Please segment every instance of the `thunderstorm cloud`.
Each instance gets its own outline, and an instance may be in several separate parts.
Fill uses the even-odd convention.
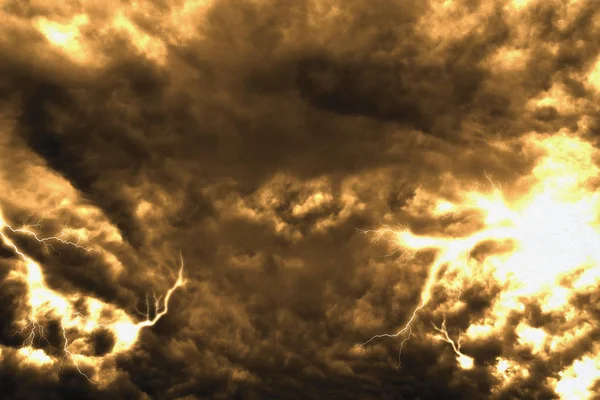
[[[600,217],[600,166],[600,4],[595,0],[284,0],[13,1],[0,1],[0,394],[3,399],[490,399],[591,399],[600,389],[600,308]]]

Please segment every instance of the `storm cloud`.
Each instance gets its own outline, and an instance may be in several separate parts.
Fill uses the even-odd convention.
[[[570,1],[215,0],[211,1],[81,2],[4,2],[0,35],[0,204],[3,218],[14,226],[36,226],[44,237],[85,232],[81,244],[95,249],[90,252],[63,242],[45,246],[24,233],[12,233],[11,238],[42,266],[48,287],[67,295],[84,293],[137,317],[148,293],[165,293],[176,279],[180,253],[187,283],[173,294],[168,311],[154,326],[142,330],[136,346],[111,360],[111,382],[101,386],[91,383],[66,361],[61,368],[29,365],[19,349],[26,338],[16,324],[24,312],[18,304],[27,291],[9,275],[18,258],[8,245],[0,248],[0,386],[6,398],[273,399],[420,399],[557,398],[548,380],[592,350],[597,328],[560,355],[547,360],[519,347],[515,327],[522,321],[562,333],[565,316],[545,314],[533,300],[524,312],[513,312],[514,325],[501,336],[465,344],[464,351],[476,360],[473,370],[460,370],[449,345],[427,339],[435,310],[424,310],[398,366],[398,340],[383,340],[364,350],[357,346],[378,333],[396,331],[416,307],[434,254],[424,252],[405,264],[384,241],[374,242],[366,230],[405,223],[420,233],[474,231],[481,221],[441,220],[414,212],[424,189],[452,199],[458,181],[483,181],[490,175],[516,197],[525,190],[513,184],[530,173],[542,154],[521,139],[533,133],[549,136],[566,132],[596,143],[599,128],[600,52],[600,8],[594,0]],[[467,310],[447,321],[454,335],[489,309],[502,288],[492,285],[468,288],[461,294]],[[517,359],[529,369],[529,376],[507,386],[488,369],[501,356]],[[107,330],[87,339],[98,357],[109,352],[116,340]],[[57,328],[33,347],[61,357],[62,336]],[[469,255],[475,260],[510,250],[510,245],[483,243]],[[595,303],[595,291],[575,300],[582,308]],[[441,304],[449,301],[444,293],[435,293]]]

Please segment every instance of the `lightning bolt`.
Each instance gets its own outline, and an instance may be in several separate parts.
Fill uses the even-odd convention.
[[[587,317],[588,311],[569,300],[578,294],[586,294],[595,289],[600,282],[600,249],[597,244],[600,237],[600,194],[596,189],[600,168],[596,163],[599,150],[584,140],[565,133],[549,137],[532,135],[522,139],[528,149],[540,155],[531,171],[519,177],[506,189],[493,181],[492,176],[485,171],[485,191],[478,183],[474,189],[464,189],[464,184],[448,172],[444,181],[445,189],[453,188],[452,201],[442,197],[436,189],[419,190],[403,210],[418,218],[439,221],[453,217],[441,232],[433,234],[416,234],[406,227],[395,229],[385,226],[377,230],[361,232],[373,234],[374,240],[386,240],[403,261],[410,261],[419,251],[430,250],[435,252],[434,260],[428,266],[428,275],[420,290],[418,303],[411,311],[407,320],[396,333],[376,334],[360,345],[363,349],[377,339],[401,337],[399,361],[403,347],[413,335],[415,322],[424,308],[435,304],[434,312],[441,312],[445,318],[440,326],[433,323],[434,339],[450,344],[462,369],[471,369],[475,360],[461,351],[461,339],[475,340],[502,334],[513,316],[523,316],[517,332],[519,345],[528,347],[539,357],[556,357],[556,351],[573,351],[571,341],[586,330],[578,320]],[[490,282],[495,287],[489,303],[456,341],[451,338],[446,325],[447,300],[438,301],[436,289],[443,288],[445,294],[452,290],[458,292],[458,303],[465,287],[476,282],[489,288]],[[529,327],[525,313],[525,304],[539,304],[543,313],[561,313],[568,321],[559,333],[541,327]],[[595,362],[599,367],[586,375],[585,384],[591,394],[593,381],[600,371],[600,357],[578,360],[571,368],[591,368]],[[575,372],[571,371],[550,382],[562,393],[567,393],[569,382]],[[499,358],[504,364],[515,365],[516,370],[527,371],[527,366],[518,365],[522,360]],[[461,304],[454,304],[450,310],[461,310]],[[478,216],[475,224],[465,222]]]
[[[438,283],[438,277],[444,266],[450,266],[447,271],[458,265],[457,260],[462,260],[462,264],[467,260],[469,252],[475,244],[486,238],[489,232],[484,232],[462,239],[454,239],[430,237],[422,237],[414,235],[406,228],[397,231],[387,227],[380,230],[367,232],[375,232],[380,239],[388,234],[393,234],[394,240],[387,239],[403,251],[401,258],[414,258],[416,252],[428,249],[438,250],[440,254],[429,268],[428,276],[420,296],[420,301],[403,327],[395,333],[385,333],[375,335],[358,346],[363,347],[378,339],[403,337],[399,346],[398,361],[400,364],[403,346],[411,339],[413,333],[412,326],[419,312],[430,303],[433,291]],[[493,233],[496,238],[511,238],[511,231],[506,228],[498,228]]]
[[[456,343],[450,337],[447,330],[446,325],[446,319],[444,314],[443,321],[441,327],[436,326],[432,321],[433,328],[440,334],[433,337],[437,338],[435,339],[441,340],[450,344],[457,357],[460,366],[464,369],[472,369],[474,362],[473,358],[467,356],[461,352],[461,338],[460,334]]]
[[[34,232],[29,228],[36,227],[41,227],[41,223],[43,218],[38,221],[35,225],[25,225],[20,228],[16,229],[12,228],[11,226],[6,224],[0,214],[0,230],[5,228],[16,234],[19,233],[32,237],[38,242],[50,247],[55,251],[57,251],[49,243],[53,241],[59,242],[65,245],[68,245],[87,252],[91,252],[95,250],[80,245],[81,237],[79,238],[78,242],[74,242],[63,239],[67,234],[69,230],[68,228],[63,226],[60,236],[43,237],[39,237],[38,233]]]
[[[185,285],[186,281],[183,277],[183,271],[184,267],[183,258],[180,252],[180,268],[178,273],[178,277],[176,281],[172,287],[168,290],[164,298],[163,305],[160,304],[160,299],[153,295],[154,299],[154,318],[150,318],[150,308],[147,301],[147,308],[146,319],[138,324],[139,329],[155,325],[158,321],[161,318],[168,313],[168,309],[169,301],[173,293],[176,289]]]
[[[57,370],[57,375],[63,365],[65,359],[69,359],[79,373],[92,383],[96,383],[90,376],[83,371],[78,360],[83,360],[87,362],[94,361],[94,357],[74,352],[71,348],[73,341],[69,340],[68,330],[73,329],[89,333],[99,328],[109,328],[115,335],[117,341],[111,354],[119,353],[128,349],[135,343],[141,329],[155,325],[160,319],[168,313],[170,300],[174,292],[180,287],[184,286],[186,282],[183,276],[184,265],[182,253],[180,253],[180,266],[176,282],[167,291],[164,298],[154,295],[153,309],[149,304],[147,296],[145,319],[136,323],[120,310],[116,310],[117,320],[101,323],[100,319],[101,309],[110,309],[109,305],[103,304],[92,298],[86,300],[97,306],[96,314],[89,318],[80,313],[73,310],[73,301],[81,297],[77,295],[67,298],[55,292],[46,286],[41,267],[33,258],[28,255],[9,237],[8,232],[25,235],[46,247],[50,246],[54,250],[51,243],[56,242],[88,252],[93,252],[97,250],[81,245],[81,239],[75,242],[68,239],[69,230],[65,226],[58,236],[41,237],[33,228],[41,229],[42,217],[36,224],[26,225],[28,217],[22,227],[14,228],[7,223],[0,210],[0,240],[18,256],[25,265],[25,269],[19,276],[26,282],[29,295],[29,313],[21,329],[14,334],[26,334],[22,349],[31,349],[28,354],[32,353],[35,342],[38,337],[50,344],[44,333],[44,325],[40,322],[49,320],[49,316],[59,317],[63,341],[63,356],[60,360]]]

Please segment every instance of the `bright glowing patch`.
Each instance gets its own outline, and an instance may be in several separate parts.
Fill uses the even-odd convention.
[[[140,218],[144,218],[152,209],[152,205],[149,201],[142,200],[138,205],[135,212],[137,217]]]
[[[18,350],[18,354],[22,356],[25,363],[28,364],[38,366],[51,364],[54,362],[43,350],[39,349],[34,349],[30,347],[23,347]]]
[[[119,322],[114,325],[114,332],[116,336],[117,340],[115,347],[115,351],[118,352],[125,350],[132,346],[138,338],[139,331],[139,327],[132,323],[124,322]]]
[[[489,60],[488,64],[490,69],[495,72],[512,71],[519,71],[524,69],[528,60],[528,54],[526,50],[511,48],[500,48]]]
[[[559,352],[567,350],[571,347],[568,347],[577,340],[582,338],[589,334],[593,328],[589,323],[585,322],[581,324],[576,324],[567,331],[560,335],[553,337],[550,343],[550,350],[553,352]]]
[[[85,47],[82,43],[80,37],[80,28],[88,24],[90,19],[85,15],[77,15],[67,24],[61,24],[42,17],[37,20],[36,25],[38,29],[46,38],[51,44],[59,48],[69,57],[73,60],[79,62],[86,62],[90,57]]]
[[[547,335],[542,329],[538,328],[534,328],[522,323],[516,329],[517,334],[519,338],[520,343],[531,347],[532,351],[534,354],[540,351],[546,339]]]
[[[162,65],[164,64],[167,56],[167,50],[164,44],[160,38],[152,36],[145,32],[130,20],[127,16],[122,13],[118,13],[114,19],[113,25],[117,30],[127,34],[131,42],[138,51],[151,59]]]
[[[499,357],[496,364],[492,369],[491,374],[501,381],[500,387],[494,390],[495,393],[499,392],[503,387],[511,383],[513,380],[526,378],[529,377],[529,372],[519,364],[515,362],[505,358]]]
[[[521,9],[527,7],[531,2],[532,4],[533,0],[512,0],[511,3],[512,6],[518,9]]]
[[[292,214],[299,217],[311,212],[312,211],[333,200],[333,198],[330,194],[318,192],[308,197],[304,203],[296,205],[292,210]]]
[[[26,363],[35,365],[58,364],[58,370],[62,367],[65,359],[69,359],[80,373],[92,382],[92,378],[81,368],[84,366],[95,373],[102,368],[103,362],[113,355],[129,350],[135,343],[142,328],[152,326],[168,312],[170,298],[176,289],[184,285],[182,259],[177,281],[167,292],[163,299],[155,296],[151,305],[147,299],[145,319],[136,323],[123,311],[92,297],[77,294],[69,297],[48,287],[45,281],[42,267],[23,251],[9,235],[16,234],[26,235],[44,246],[56,241],[86,251],[92,250],[76,243],[70,242],[59,236],[42,238],[35,232],[26,227],[16,229],[8,225],[0,213],[0,238],[4,245],[11,249],[21,259],[12,277],[25,283],[28,291],[27,300],[28,315],[21,323],[22,327],[17,333],[24,335],[25,339],[19,354],[23,356]],[[45,336],[44,328],[50,320],[58,321],[62,330],[62,359],[54,360],[42,350],[33,348],[37,341],[43,340],[50,344]],[[97,328],[102,328],[112,333],[115,338],[115,344],[110,352],[102,356],[93,356],[84,337],[94,336]],[[87,305],[85,312],[78,311],[74,305],[78,303]],[[151,312],[155,315],[151,319]]]
[[[589,357],[584,357],[583,359],[575,361],[571,367],[560,373],[560,379],[556,382],[555,391],[560,395],[562,399],[568,400],[575,399],[587,399],[592,397],[591,386],[600,378],[600,361]]]
[[[540,357],[550,357],[549,352],[566,351],[575,332],[583,332],[585,316],[570,303],[576,293],[588,293],[600,280],[600,231],[598,215],[600,208],[600,193],[593,189],[600,171],[594,160],[598,154],[594,147],[582,139],[564,134],[546,137],[531,135],[525,138],[527,146],[543,154],[530,174],[517,180],[508,195],[488,177],[490,190],[468,190],[463,182],[455,182],[456,191],[452,200],[439,197],[436,193],[422,189],[404,210],[415,215],[442,220],[451,215],[479,219],[484,228],[461,235],[418,235],[405,228],[397,230],[386,228],[374,232],[378,237],[387,238],[403,254],[411,255],[424,250],[435,250],[437,255],[429,267],[429,273],[421,291],[420,301],[398,333],[373,335],[363,346],[378,338],[397,337],[402,339],[400,350],[413,333],[412,325],[421,310],[429,306],[435,313],[462,313],[466,308],[454,308],[434,303],[439,299],[436,288],[461,292],[465,287],[478,282],[487,288],[491,279],[500,290],[482,317],[478,317],[466,330],[465,338],[473,342],[514,328],[519,343],[530,348],[532,353]],[[537,304],[543,312],[559,312],[569,320],[550,336],[544,329],[535,328],[523,321],[518,326],[508,325],[510,314],[523,317],[528,304]],[[566,372],[557,386],[557,392],[568,393],[569,382],[577,378],[577,387],[588,387],[591,383],[591,361],[583,361],[571,367],[575,372]],[[435,337],[450,344],[456,354],[458,365],[463,368],[473,367],[474,359],[461,351],[460,341],[455,342],[450,338],[444,322],[440,328],[434,325]],[[517,365],[507,358],[498,362],[497,376],[504,377],[509,369],[515,370]],[[491,250],[483,256],[473,257],[473,251],[485,242],[505,250]],[[564,398],[588,398],[578,392],[577,396]],[[514,375],[514,379],[525,376],[525,372]]]
[[[588,77],[588,82],[595,90],[600,91],[600,59],[599,61],[595,63],[594,67],[591,71]]]
[[[567,304],[569,300],[570,294],[570,290],[564,287],[558,286],[553,288],[551,292],[545,297],[542,306],[542,312],[546,313],[563,309]]]

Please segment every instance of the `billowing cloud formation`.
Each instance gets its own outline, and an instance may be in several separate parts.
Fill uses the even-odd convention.
[[[28,314],[28,288],[22,277],[23,261],[5,240],[1,249],[0,385],[8,398],[40,397],[197,399],[206,398],[522,398],[583,398],[594,391],[594,381],[584,377],[596,367],[594,287],[565,298],[558,289],[552,299],[587,317],[585,321],[547,309],[534,300],[506,313],[506,323],[491,335],[483,334],[485,318],[505,289],[500,280],[472,281],[460,292],[461,308],[442,296],[413,323],[413,338],[403,347],[401,369],[397,363],[399,340],[382,340],[363,348],[357,346],[378,333],[393,332],[411,317],[436,256],[434,251],[418,251],[409,262],[385,242],[364,231],[403,225],[416,235],[457,237],[479,231],[483,222],[433,213],[439,199],[456,205],[477,181],[482,192],[489,189],[488,175],[510,201],[526,198],[535,180],[535,169],[545,157],[544,138],[559,135],[594,146],[598,130],[600,85],[599,10],[595,1],[473,1],[200,0],[163,2],[4,2],[0,35],[0,205],[4,222],[17,230],[24,226],[40,237],[61,237],[64,241],[37,242],[31,234],[3,231],[40,266],[47,289],[64,297],[85,316],[92,298],[108,310],[102,321],[143,321],[147,295],[163,296],[176,280],[182,253],[186,284],[171,295],[168,314],[137,336],[125,352],[113,352],[118,336],[108,327],[81,336],[72,327],[72,349],[105,360],[101,368],[82,367],[95,383],[80,374],[73,359],[65,356],[60,319],[49,315],[44,323],[46,342],[39,335],[30,343],[21,323]],[[470,249],[473,261],[510,253],[512,245],[491,240]],[[460,331],[467,335],[460,350],[474,361],[473,369],[462,370],[450,343]],[[430,324],[442,329],[442,314],[446,315],[447,338]],[[598,158],[589,150],[590,169]]]

